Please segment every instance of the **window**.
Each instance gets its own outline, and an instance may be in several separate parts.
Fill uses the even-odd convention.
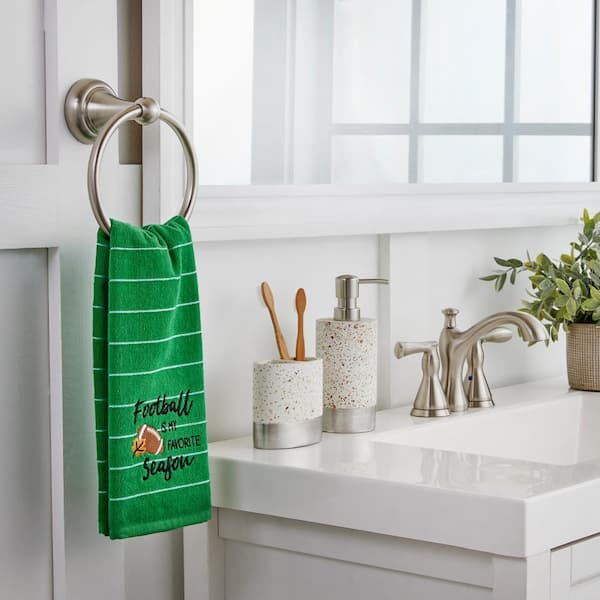
[[[582,182],[593,180],[593,121],[594,103],[595,1],[587,0],[224,0],[218,3],[198,2],[194,10],[194,130],[200,160],[203,166],[202,184],[226,184]]]
[[[590,0],[335,0],[333,100],[332,181],[337,183],[390,182],[418,183],[475,182],[590,181],[592,176],[594,5]]]

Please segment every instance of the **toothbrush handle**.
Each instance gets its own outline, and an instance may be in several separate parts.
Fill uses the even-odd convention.
[[[303,314],[299,312],[298,317],[298,331],[296,345],[296,352],[295,359],[298,361],[305,361],[305,346],[303,324]]]

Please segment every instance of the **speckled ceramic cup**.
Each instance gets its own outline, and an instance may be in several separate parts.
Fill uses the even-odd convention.
[[[254,447],[264,449],[275,449],[299,447],[316,443],[321,440],[322,420],[323,368],[322,359],[308,358],[304,361],[282,360],[263,361],[254,363],[253,372],[253,425]]]

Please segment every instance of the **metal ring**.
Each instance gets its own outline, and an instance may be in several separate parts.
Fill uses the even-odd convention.
[[[110,234],[110,222],[106,216],[100,204],[98,182],[98,169],[107,144],[110,138],[120,125],[127,121],[145,118],[145,109],[143,105],[136,103],[119,112],[110,118],[100,132],[92,147],[88,165],[87,180],[88,192],[92,211],[101,229],[108,235]],[[183,202],[179,214],[188,220],[194,208],[197,185],[197,162],[193,146],[182,125],[173,115],[161,108],[157,119],[164,122],[173,130],[183,147],[187,170],[186,184]]]

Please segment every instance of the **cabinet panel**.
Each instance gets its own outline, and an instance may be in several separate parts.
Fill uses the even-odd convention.
[[[593,537],[562,547],[552,552],[551,567],[551,600],[597,600],[600,596],[600,534]]]
[[[572,546],[571,575],[571,582],[574,584],[591,578],[595,576],[600,576],[600,535],[577,543]]]
[[[570,594],[568,597],[569,600],[597,600],[600,596],[600,579],[594,579],[594,580],[585,582],[577,585],[572,589]]]
[[[347,600],[351,598],[376,598],[380,600],[420,600],[424,598],[443,598],[447,600],[483,600],[493,598],[491,589],[407,573],[334,560],[243,543],[227,541],[225,545],[226,577],[226,600],[305,600],[309,598],[326,598],[330,600]]]
[[[16,2],[0,2],[0,54],[3,58],[0,62],[0,79],[3,83],[2,90],[2,111],[0,111],[0,164],[41,164],[46,162],[45,101],[45,43],[43,17],[44,8],[42,0],[20,0]]]
[[[0,298],[0,383],[2,387],[2,434],[0,438],[0,453],[3,457],[0,493],[0,575],[3,590],[10,590],[12,597],[24,600],[42,600],[52,598],[52,553],[51,472],[48,325],[48,271],[46,250],[0,251],[0,280],[4,282]]]

